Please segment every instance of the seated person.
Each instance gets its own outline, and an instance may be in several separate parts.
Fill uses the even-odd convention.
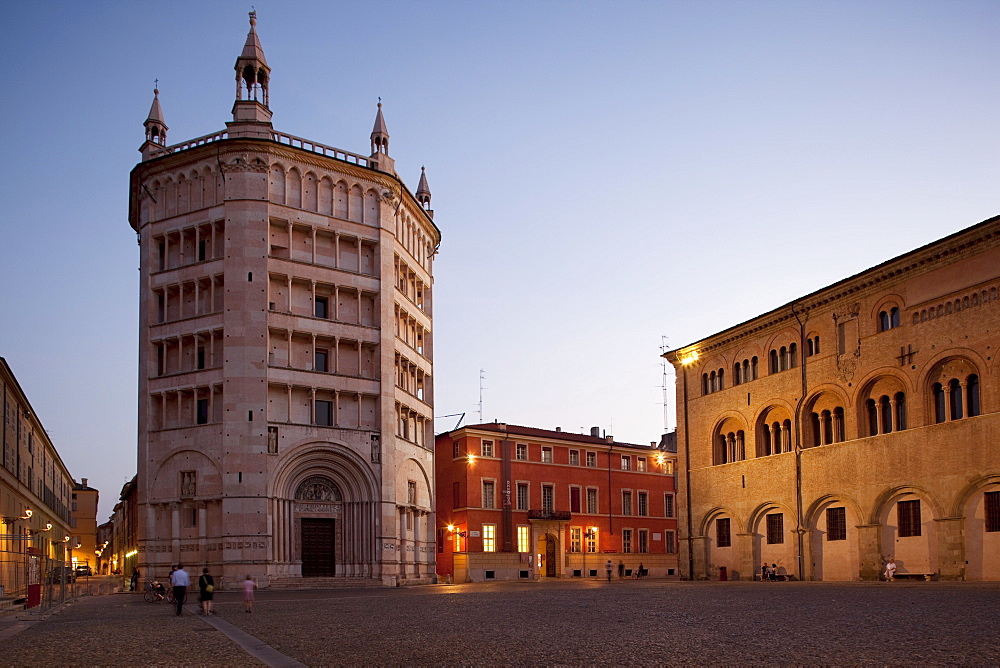
[[[154,580],[151,584],[151,587],[158,597],[162,598],[166,595],[166,590],[165,586],[158,581]]]

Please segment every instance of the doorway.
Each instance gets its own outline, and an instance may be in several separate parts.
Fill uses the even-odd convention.
[[[545,548],[545,577],[556,577],[557,573],[557,565],[556,542],[554,538],[551,534],[546,534],[545,539],[546,543]]]
[[[303,518],[301,522],[302,570],[302,577],[335,577],[335,520],[323,518]]]

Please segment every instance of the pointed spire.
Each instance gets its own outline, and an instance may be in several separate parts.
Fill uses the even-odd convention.
[[[421,174],[416,193],[416,199],[426,210],[430,210],[431,194],[428,184],[425,172],[425,167],[421,166]]]
[[[377,107],[377,113],[371,137],[371,141],[372,155],[374,156],[379,153],[388,156],[389,135],[386,126],[382,111],[382,105],[380,97]]]
[[[271,70],[266,61],[260,41],[256,31],[256,11],[250,11],[250,28],[243,49],[235,64],[236,78],[236,99],[233,109],[234,123],[270,123],[272,114],[269,108],[269,86]]]
[[[143,152],[144,159],[150,157],[156,147],[161,147],[166,145],[166,136],[168,128],[164,121],[162,110],[158,96],[159,92],[158,88],[154,88],[154,98],[147,118],[143,123],[145,130],[145,141],[143,145],[139,150]]]

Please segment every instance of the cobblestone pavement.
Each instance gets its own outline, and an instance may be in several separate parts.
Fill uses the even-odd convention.
[[[287,656],[309,665],[664,664],[794,664],[831,665],[1000,664],[1000,583],[797,583],[621,581],[557,581],[446,585],[392,589],[259,592],[252,615],[244,612],[237,593],[221,592],[215,597],[218,616]],[[165,605],[146,604],[130,594],[87,599],[3,642],[0,663],[13,665],[176,664],[249,664],[252,658],[193,613],[176,620]]]

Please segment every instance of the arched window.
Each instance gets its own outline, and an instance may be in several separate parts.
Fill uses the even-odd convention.
[[[905,394],[902,392],[898,392],[894,395],[895,407],[895,423],[897,431],[906,429],[906,405]]]
[[[878,412],[875,400],[870,398],[866,401],[867,423],[869,436],[874,436],[878,434]]]
[[[772,454],[771,429],[770,425],[765,423],[762,427],[761,434],[762,441],[761,454],[764,456],[768,456]]]
[[[709,384],[709,379],[707,374],[702,374],[702,392],[704,396],[710,393]]]
[[[789,369],[788,358],[788,351],[786,347],[782,346],[779,353],[779,370],[782,371]]]
[[[963,415],[963,404],[962,387],[957,379],[952,379],[949,383],[949,387],[951,415],[952,420],[962,419]]]
[[[742,383],[742,365],[738,362],[734,364],[733,371],[733,382],[734,386]]]
[[[887,331],[890,327],[889,314],[885,311],[881,311],[879,314],[879,332]]]
[[[935,423],[942,423],[946,421],[945,399],[945,395],[942,383],[935,383],[932,387],[932,393],[934,404]]]
[[[727,454],[728,456],[727,439],[726,434],[720,434],[717,438],[717,446],[718,450],[716,459],[718,464],[723,464],[728,463]]]
[[[820,415],[814,411],[811,415],[811,429],[812,445],[817,446],[822,444],[821,435],[821,428]]]
[[[889,323],[891,328],[900,327],[900,313],[899,308],[893,307],[890,311],[889,317],[890,323]]]
[[[794,368],[798,366],[797,361],[798,354],[797,347],[797,343],[791,343],[789,349],[789,368]]]
[[[718,390],[724,390],[724,369],[718,369]]]
[[[881,433],[891,433],[893,430],[893,418],[889,396],[884,395],[879,398],[879,411],[881,415]]]
[[[769,373],[776,373],[779,371],[778,358],[778,353],[776,350],[772,349],[769,354]]]
[[[758,359],[755,355],[751,360],[751,378],[755,380],[758,378]]]
[[[973,374],[968,376],[966,383],[967,405],[967,416],[972,417],[977,416],[981,414],[980,405],[980,392],[978,376]]]

